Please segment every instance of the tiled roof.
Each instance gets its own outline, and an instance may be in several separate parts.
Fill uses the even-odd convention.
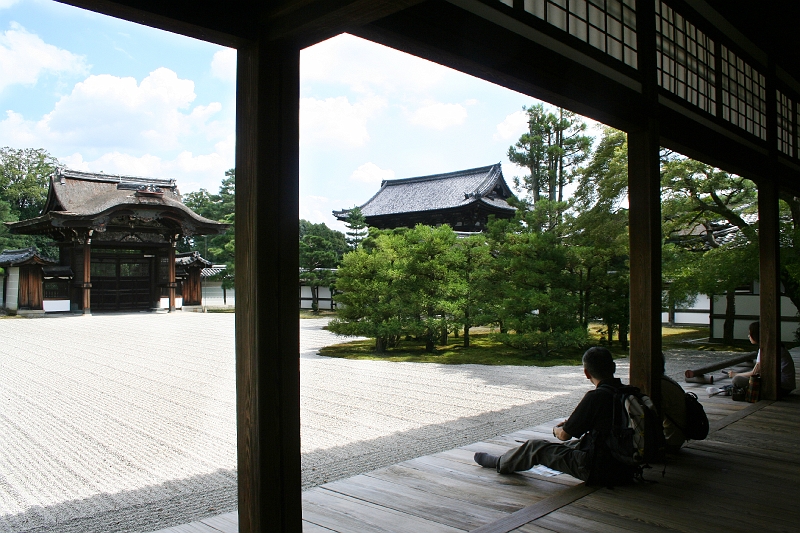
[[[198,251],[191,251],[193,252],[188,252],[176,254],[176,266],[184,267],[191,266],[201,266],[204,268],[212,267],[212,262],[204,259]]]
[[[442,174],[394,180],[384,180],[379,191],[369,200],[359,208],[366,217],[457,208],[476,203],[481,203],[494,208],[513,212],[515,208],[509,205],[506,199],[514,195],[504,180],[500,163],[494,165]],[[333,212],[338,218],[346,217],[347,210]]]
[[[54,264],[57,262],[40,255],[38,250],[34,247],[29,248],[6,250],[0,251],[0,267],[17,266],[31,264]]]
[[[226,270],[226,265],[212,265],[212,266],[202,269],[201,273],[201,277],[206,278],[217,275]]]
[[[94,215],[121,204],[146,205],[171,205],[185,211],[191,211],[182,202],[175,180],[113,175],[82,172],[59,168],[52,180],[50,194],[44,213],[51,211],[61,211],[76,215]],[[142,187],[160,190],[164,196],[146,196],[137,194],[137,187]]]
[[[64,225],[62,221],[69,219],[74,221],[82,220],[91,226],[100,221],[101,227],[103,218],[119,209],[126,209],[138,212],[167,213],[171,213],[173,218],[177,215],[193,227],[202,229],[204,233],[221,233],[229,226],[207,219],[196,214],[183,203],[175,181],[171,179],[161,179],[82,172],[59,168],[51,178],[46,205],[41,215],[35,218],[7,224],[16,233],[23,233],[28,229]]]

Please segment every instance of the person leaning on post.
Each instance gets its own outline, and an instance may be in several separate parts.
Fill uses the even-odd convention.
[[[616,365],[608,349],[594,346],[585,352],[582,361],[585,376],[596,388],[587,392],[568,419],[553,427],[553,436],[565,443],[556,443],[546,440],[528,440],[522,446],[509,450],[500,457],[482,452],[475,453],[474,461],[483,467],[496,469],[498,473],[505,474],[528,470],[536,465],[542,465],[567,474],[591,484],[615,485],[632,482],[634,475],[634,469],[615,460],[604,442],[612,430],[613,404],[613,395],[596,389],[603,384],[617,389],[623,386],[622,382],[614,376]]]
[[[781,377],[778,392],[778,398],[784,398],[790,394],[796,387],[795,365],[791,355],[782,343],[779,346],[780,355]],[[760,363],[761,353],[759,348],[755,366],[751,371],[740,373],[729,371],[728,375],[732,380],[733,386],[746,389],[749,385],[749,378],[754,375],[760,374]],[[754,322],[749,325],[749,339],[751,344],[758,345],[760,342],[760,322]]]

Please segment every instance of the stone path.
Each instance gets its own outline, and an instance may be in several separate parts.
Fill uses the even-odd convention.
[[[0,533],[150,531],[233,510],[236,506],[236,466],[234,314],[142,314],[0,319]],[[342,340],[322,329],[325,320],[302,320],[301,325],[301,403],[303,484],[305,488],[519,429],[566,415],[589,386],[578,367],[493,367],[477,365],[457,366],[331,359],[315,355],[319,347]],[[710,356],[689,350],[671,356],[669,371],[674,374]],[[627,362],[619,361],[619,374],[627,376]],[[719,359],[728,354],[710,354]]]

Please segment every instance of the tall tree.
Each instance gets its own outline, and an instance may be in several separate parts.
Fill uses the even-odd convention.
[[[668,154],[662,161],[662,212],[664,219],[663,233],[668,239],[665,253],[664,274],[671,282],[671,298],[690,298],[699,293],[724,294],[726,298],[726,316],[723,328],[723,341],[728,344],[734,341],[735,293],[736,288],[757,278],[758,251],[757,214],[757,189],[751,181],[699,162],[678,155]],[[676,247],[685,253],[671,249]]]
[[[349,250],[343,233],[328,228],[324,223],[314,224],[301,218],[299,222],[299,234],[300,238],[299,251],[299,264],[301,268],[299,276],[301,284],[310,287],[312,298],[312,311],[317,312],[319,308],[319,287],[333,287],[335,280],[333,269],[337,267],[343,256]]]
[[[528,191],[530,202],[534,204],[545,198],[551,202],[565,202],[564,193],[566,185],[572,182],[580,166],[590,155],[593,138],[585,134],[586,126],[575,113],[559,108],[549,112],[542,104],[522,108],[528,115],[528,132],[524,133],[515,145],[509,148],[508,155],[510,161],[528,170],[528,175],[514,180],[516,186]],[[559,221],[562,209],[558,208],[556,214]],[[550,220],[551,227],[558,220]]]
[[[403,303],[410,321],[410,333],[425,340],[427,351],[432,352],[436,341],[440,339],[446,342],[447,333],[451,326],[455,325],[455,318],[459,311],[458,299],[460,286],[460,273],[457,267],[459,259],[459,251],[456,247],[456,233],[447,225],[436,227],[418,225],[403,234],[398,255],[404,267],[401,279],[405,289],[403,293],[406,297]]]
[[[38,216],[43,208],[47,198],[50,177],[54,174],[59,161],[43,149],[16,149],[4,146],[0,151],[0,200],[5,200],[10,205],[12,213],[20,220],[28,219]]]
[[[366,219],[361,210],[357,205],[348,211],[347,216],[345,220],[345,224],[347,228],[346,235],[346,241],[351,250],[357,249],[368,235],[368,227]]]
[[[463,348],[470,348],[470,331],[473,326],[482,325],[493,319],[490,308],[494,300],[493,269],[494,258],[491,253],[491,248],[489,240],[485,234],[477,234],[459,240],[455,246],[454,266],[459,275],[454,281],[453,293],[457,298],[457,309],[455,319],[463,329]]]
[[[623,348],[627,348],[627,334],[629,319],[628,282],[629,278],[628,257],[627,162],[627,148],[626,137],[623,132],[606,127],[588,165],[580,170],[575,194],[571,202],[571,210],[565,221],[568,268],[573,275],[574,289],[577,293],[579,305],[578,315],[584,328],[588,328],[591,318],[601,318],[604,324],[607,340],[611,344],[615,330]]]
[[[46,202],[49,185],[49,179],[55,172],[58,161],[43,149],[15,149],[3,146],[0,150],[0,227],[0,249],[29,247],[34,245],[43,255],[58,259],[58,249],[53,246],[49,237],[38,235],[11,235],[3,223],[33,218],[40,214]]]
[[[226,269],[215,277],[222,281],[223,291],[232,288],[235,280],[235,169],[229,169],[222,180],[217,194],[210,193],[205,189],[185,194],[183,198],[185,205],[203,217],[213,220],[230,224],[226,232],[220,235],[192,237],[181,242],[181,251],[198,251],[207,259],[215,263],[226,265]]]
[[[402,270],[397,252],[403,235],[392,232],[375,232],[370,238],[372,243],[369,248],[363,247],[345,255],[337,272],[336,286],[341,293],[337,298],[342,305],[337,308],[337,317],[329,323],[329,328],[332,332],[343,335],[360,335],[375,338],[375,352],[384,353],[386,349],[396,346],[405,332],[405,311],[400,293],[406,288],[399,280]]]
[[[577,314],[578,302],[572,286],[572,277],[568,270],[567,251],[563,243],[563,237],[555,228],[544,232],[538,229],[551,215],[546,205],[519,210],[514,230],[505,234],[497,250],[498,271],[503,279],[497,288],[502,294],[501,319],[508,332],[496,335],[501,341],[514,347],[533,350],[545,358],[565,348],[585,345],[588,340],[585,330],[579,322]]]

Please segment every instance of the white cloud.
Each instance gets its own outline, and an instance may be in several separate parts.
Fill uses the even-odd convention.
[[[43,74],[84,74],[88,69],[85,58],[44,42],[40,37],[27,31],[17,23],[12,22],[9,29],[0,35],[0,91],[13,84],[34,85]],[[8,0],[0,0],[0,7],[10,7]]]
[[[449,127],[463,124],[467,117],[467,110],[460,104],[432,103],[419,108],[410,115],[409,119],[411,123],[434,129],[441,130],[445,129]]]
[[[332,213],[332,207],[333,203],[329,198],[322,196],[307,195],[300,197],[299,218],[303,219],[316,224],[321,223],[325,223],[329,228],[344,232],[346,228],[343,223],[334,217]]]
[[[18,2],[20,0],[0,0],[0,9],[8,8],[12,6]]]
[[[356,169],[351,175],[349,180],[365,183],[380,183],[384,180],[394,179],[396,173],[392,170],[384,170],[371,162],[367,162]]]
[[[86,160],[79,151],[68,156],[60,158],[60,162],[69,168],[82,171],[176,179],[179,187],[183,192],[202,188],[216,192],[225,171],[234,166],[233,153],[226,153],[224,143],[217,143],[218,150],[212,153],[195,155],[188,151],[183,151],[172,159],[167,159],[151,154],[136,156],[116,151],[106,153],[93,160]]]
[[[300,132],[301,142],[310,142],[327,141],[339,146],[354,147],[363,146],[369,139],[369,134],[367,128],[367,121],[377,115],[386,105],[385,99],[377,97],[367,97],[353,104],[344,96],[322,100],[311,98],[302,98],[300,104]]]
[[[528,130],[528,114],[524,111],[520,110],[506,116],[504,120],[496,126],[496,131],[493,138],[498,141],[505,141],[512,140],[516,141],[522,134]]]
[[[228,49],[226,48],[215,53],[212,59],[211,66],[211,72],[213,76],[227,82],[236,82],[237,53],[235,49]]]
[[[373,43],[348,34],[342,34],[305,49],[301,53],[301,78],[304,82],[315,81],[343,84],[360,93],[370,94],[377,93],[419,93],[439,84],[454,71],[432,62]]]
[[[89,147],[97,152],[143,152],[181,149],[185,137],[200,134],[212,140],[224,138],[233,131],[233,126],[209,121],[223,109],[218,102],[191,107],[195,97],[193,81],[178,78],[174,71],[164,68],[160,68],[152,72],[139,83],[132,77],[123,78],[110,75],[93,75],[76,84],[70,94],[61,97],[52,111],[36,121],[24,119],[20,114],[9,111],[5,120],[0,121],[0,144],[47,146],[51,152],[62,152],[82,151]]]

